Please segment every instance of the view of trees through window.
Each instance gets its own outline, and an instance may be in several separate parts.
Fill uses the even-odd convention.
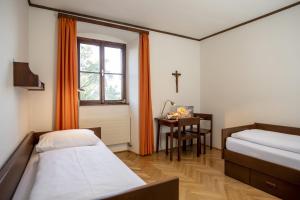
[[[122,101],[122,103],[125,99],[125,94],[123,94],[123,89],[126,85],[123,85],[125,76],[125,64],[123,60],[125,51],[124,50],[125,45],[121,44],[108,43],[108,45],[102,41],[89,42],[85,42],[85,40],[78,39],[79,47],[79,71],[80,75],[79,79],[81,92],[80,93],[80,103],[90,101],[97,103],[104,103]]]
[[[122,53],[121,49],[108,47],[104,47],[104,65],[105,71],[104,69],[105,83],[105,100],[118,100],[122,98],[121,96],[122,88],[122,73],[123,69],[122,68]]]
[[[80,99],[83,100],[100,100],[100,63],[99,52],[100,50],[98,46],[84,44],[80,44],[80,88],[84,91],[80,92]]]

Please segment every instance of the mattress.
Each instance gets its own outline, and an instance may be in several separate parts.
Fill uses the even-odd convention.
[[[238,153],[252,157],[266,161],[283,166],[290,168],[295,169],[300,171],[300,154],[275,148],[262,145],[247,141],[231,137],[226,138],[226,149]]]
[[[300,154],[300,136],[296,135],[287,134],[276,132],[257,129],[249,129],[251,130],[246,130],[235,133],[232,134],[231,137],[247,141],[266,146],[275,148]]]
[[[73,199],[77,200],[100,199],[123,192],[130,189],[140,186],[145,185],[145,182],[133,172],[100,141],[96,146],[86,146],[58,149],[37,154],[33,154],[26,169],[19,186],[14,196],[14,200],[24,200],[28,199],[32,200]]]

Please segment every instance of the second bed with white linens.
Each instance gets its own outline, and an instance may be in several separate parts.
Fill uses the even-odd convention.
[[[238,153],[259,159],[294,169],[299,170],[300,172],[300,136],[281,133],[271,131],[267,131],[258,129],[250,129],[231,134],[231,137],[228,137],[226,141],[226,149]]]

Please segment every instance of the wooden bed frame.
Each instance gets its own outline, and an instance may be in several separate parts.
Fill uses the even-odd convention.
[[[8,200],[12,198],[21,179],[23,174],[31,155],[33,148],[37,144],[39,140],[39,136],[48,132],[31,132],[26,136],[0,170],[0,200]],[[108,197],[104,200],[138,200],[136,199],[150,200],[154,199],[159,200],[179,200],[179,179],[180,178],[176,177],[149,184],[144,185],[110,197]],[[97,128],[91,128],[100,139],[101,137],[101,128],[99,127]]]
[[[222,129],[222,156],[225,161],[225,175],[229,176],[245,183],[281,198],[291,200],[296,199],[300,199],[300,171],[269,162],[252,157],[237,153],[226,149],[226,139],[233,133],[248,129],[259,129],[271,131],[279,132],[287,134],[300,135],[300,128],[257,123],[254,124],[230,128]]]

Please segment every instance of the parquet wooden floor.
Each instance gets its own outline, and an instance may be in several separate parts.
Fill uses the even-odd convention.
[[[264,192],[224,175],[224,162],[221,158],[221,151],[215,149],[211,150],[207,149],[207,152],[204,156],[202,153],[200,157],[196,157],[196,150],[192,151],[188,149],[187,152],[183,152],[181,162],[176,161],[177,156],[174,152],[174,160],[170,161],[163,151],[156,153],[151,156],[142,157],[130,152],[121,152],[116,155],[146,182],[148,183],[163,179],[167,177],[171,177],[176,176],[180,178],[180,200],[219,200],[223,199],[230,200],[272,200],[277,198]]]

